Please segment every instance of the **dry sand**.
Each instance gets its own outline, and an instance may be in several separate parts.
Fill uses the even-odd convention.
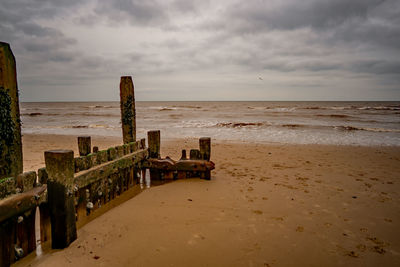
[[[30,258],[15,265],[22,266],[242,266],[400,266],[400,147],[351,147],[347,146],[234,144],[226,142],[212,142],[212,159],[216,165],[211,181],[196,179],[182,180],[151,188],[90,222],[78,230],[78,239],[62,251],[51,251],[35,259]],[[43,166],[43,151],[49,149],[64,148],[77,150],[76,137],[47,135],[25,135],[23,139],[25,170],[31,170]],[[162,156],[170,155],[177,159],[181,149],[198,147],[196,140],[162,141]],[[104,148],[121,143],[119,138],[92,137],[92,144]]]

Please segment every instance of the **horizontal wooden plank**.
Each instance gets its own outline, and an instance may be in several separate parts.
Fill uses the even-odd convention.
[[[43,202],[47,201],[47,185],[41,185],[43,186],[36,187],[26,192],[10,196],[7,198],[0,200],[0,223],[15,216],[22,213],[32,209]]]
[[[157,159],[151,158],[146,160],[142,166],[146,168],[157,169],[167,171],[209,171],[214,169],[215,165],[212,161],[200,160],[183,160],[175,161],[169,158],[163,159]]]
[[[118,172],[119,169],[123,169],[134,165],[138,163],[147,158],[148,154],[148,149],[142,149],[130,154],[129,154],[117,159],[96,166],[90,169],[86,170],[76,173],[74,179],[74,183],[80,188],[84,187],[106,177],[114,173]]]

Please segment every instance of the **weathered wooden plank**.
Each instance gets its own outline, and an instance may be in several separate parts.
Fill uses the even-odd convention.
[[[38,180],[39,184],[47,184],[48,175],[45,167],[38,169]]]
[[[68,247],[70,243],[74,241],[77,237],[76,227],[76,223],[73,188],[74,174],[74,165],[73,150],[53,150],[51,151],[45,151],[45,157],[46,169],[48,173],[48,202],[50,211],[51,223],[52,248],[56,249]]]
[[[200,160],[182,160],[176,161],[176,162],[171,159],[150,159],[152,158],[148,159],[143,163],[143,167],[153,169],[159,169],[165,171],[202,171],[213,170],[215,167],[214,163],[210,161]]]
[[[133,82],[131,76],[122,76],[120,82],[120,100],[121,116],[123,139],[123,144],[137,141],[136,140],[136,117],[135,106],[134,87]]]
[[[120,158],[124,156],[124,148],[121,144],[121,146],[117,146],[115,147],[116,151],[117,158]]]
[[[151,158],[156,158],[156,159],[160,158],[160,131],[158,130],[154,130],[152,131],[148,131],[148,138],[149,156]]]
[[[141,138],[143,139],[140,139],[140,144],[139,149],[145,149],[146,147],[146,142],[145,138]]]
[[[129,145],[130,149],[130,153],[132,153],[138,150],[140,146],[140,141],[135,141],[137,142],[130,142]]]
[[[89,136],[79,136],[78,139],[78,143],[79,155],[82,156],[86,156],[91,153],[91,137]]]
[[[84,187],[96,181],[104,178],[118,172],[118,170],[123,168],[127,168],[134,165],[148,157],[148,149],[143,149],[145,150],[140,150],[131,154],[126,155],[121,158],[101,164],[90,169],[75,174],[74,180],[74,184],[76,184],[79,188]]]
[[[23,257],[33,251],[36,247],[35,223],[36,208],[35,206],[34,208],[22,214],[18,218],[18,222],[16,228],[16,237],[17,235],[16,245],[20,247],[23,251]]]
[[[23,191],[27,191],[31,189],[35,186],[36,182],[37,175],[35,171],[28,171],[30,172],[25,172],[17,176],[17,187],[21,189]]]
[[[0,199],[2,199],[8,196],[16,193],[16,181],[14,177],[7,177],[9,178],[4,178],[0,179]]]
[[[51,227],[50,214],[48,204],[49,203],[45,202],[39,205],[40,215],[40,233],[41,237],[40,239],[42,244],[47,241],[51,240]]]
[[[16,67],[15,58],[9,44],[8,43],[0,42],[0,179],[8,177],[15,177],[23,171],[22,143],[21,140],[21,126],[19,104]]]
[[[97,154],[96,158],[97,162],[97,165],[99,165],[108,161],[108,159],[107,150],[101,150],[103,151],[98,151]]]
[[[181,159],[179,160],[187,160],[186,150],[184,149],[182,150]]]
[[[0,223],[0,267],[9,267],[14,261],[15,256],[14,249],[14,245],[15,227],[16,223],[14,217],[13,219],[9,219],[6,221]]]
[[[47,186],[43,184],[42,186],[34,188],[26,192],[8,197],[8,198],[0,200],[0,222],[2,222],[17,215],[27,211],[35,207],[46,200],[47,196],[46,192]]]
[[[209,161],[210,160],[211,152],[211,138],[209,137],[203,137],[199,139],[199,143],[201,158],[202,159]]]
[[[114,147],[110,147],[112,148],[107,149],[107,153],[108,157],[107,156],[108,161],[111,161],[116,159],[117,157],[117,152],[115,148]]]
[[[190,160],[201,160],[200,151],[197,149],[191,149],[190,152]]]

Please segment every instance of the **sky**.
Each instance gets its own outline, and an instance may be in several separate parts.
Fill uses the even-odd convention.
[[[119,78],[127,74],[134,78],[136,101],[214,101],[242,101],[263,100],[267,101],[316,100],[400,100],[400,0],[213,0],[145,0],[0,0],[0,41],[10,43],[17,61],[18,83],[21,101],[119,101]]]

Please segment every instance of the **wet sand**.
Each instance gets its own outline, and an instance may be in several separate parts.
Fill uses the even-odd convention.
[[[212,141],[212,157],[216,165],[211,181],[196,179],[182,180],[151,188],[97,218],[78,230],[78,239],[63,251],[52,251],[39,258],[22,261],[15,266],[247,266],[400,266],[400,147],[360,147],[315,145],[249,144]],[[47,135],[25,135],[23,139],[25,171],[43,167],[43,150],[59,148],[77,150],[76,137]],[[198,147],[196,140],[178,140],[174,141],[162,141],[162,156],[169,155],[179,159],[181,149]],[[102,149],[121,143],[118,138],[92,137],[92,145],[97,145]]]

